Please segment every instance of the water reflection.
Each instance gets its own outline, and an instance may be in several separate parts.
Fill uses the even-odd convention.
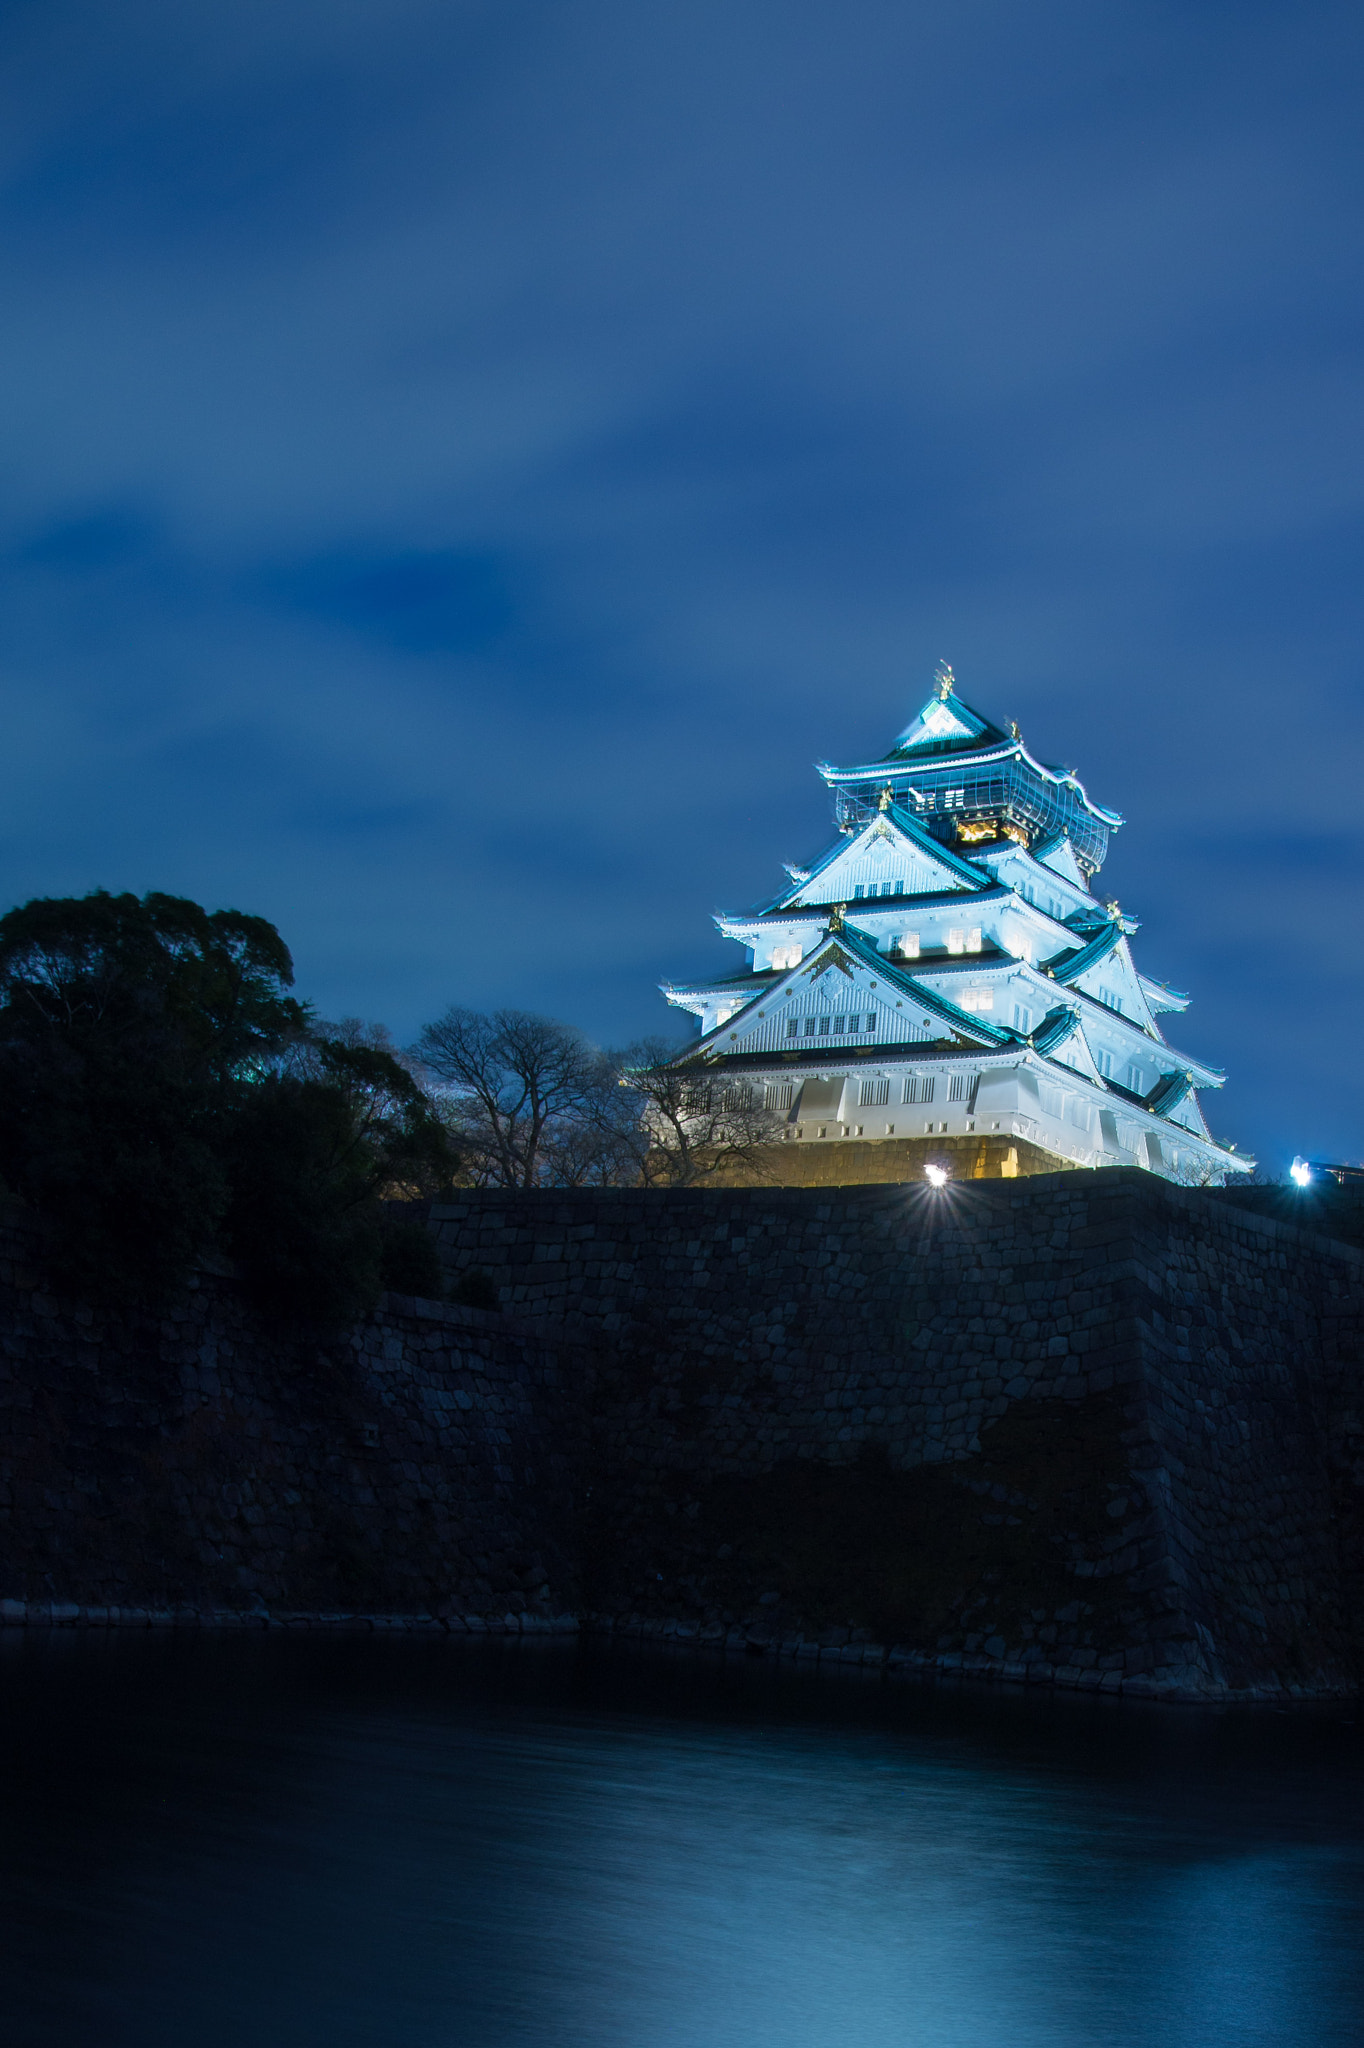
[[[64,2044],[431,2048],[731,2048],[1006,2048],[1353,2047],[1364,2036],[1363,1841],[1359,1732],[1341,1715],[1251,1717],[916,1691],[733,1664],[415,1642],[26,1637],[0,1638],[0,1702],[7,1767],[3,1797],[6,2043]]]

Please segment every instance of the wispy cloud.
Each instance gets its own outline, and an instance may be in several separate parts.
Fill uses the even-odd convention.
[[[828,824],[811,760],[883,747],[944,653],[973,696],[1127,812],[1107,880],[1144,915],[1143,962],[1195,991],[1189,1041],[1233,1070],[1220,1125],[1261,1147],[1364,1153],[1364,1102],[1340,1069],[1357,976],[1340,933],[1356,902],[1364,424],[1359,397],[1360,16],[1345,5],[1152,7],[744,0],[644,9],[616,0],[359,0],[234,7],[52,0],[9,12],[0,49],[0,381],[0,678],[6,697],[0,836],[13,897],[94,884],[175,887],[277,916],[325,1013],[370,1011],[404,1034],[448,1000],[541,1005],[618,1040],[664,1021],[652,983],[723,957],[708,912],[768,893],[780,858],[809,855]],[[1264,1018],[1263,951],[1305,973],[1312,993]]]

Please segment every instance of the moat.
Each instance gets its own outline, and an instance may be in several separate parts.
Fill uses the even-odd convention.
[[[0,1636],[7,2039],[16,2048],[180,2048],[435,2048],[892,2048],[1346,2048],[1364,2032],[1364,1742],[1352,1707],[1204,1710],[791,1670],[765,1660],[607,1650],[600,1645],[27,1630]]]

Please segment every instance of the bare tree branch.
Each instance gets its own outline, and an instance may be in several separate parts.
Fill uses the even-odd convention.
[[[444,1092],[452,1127],[475,1184],[520,1187],[581,1184],[587,1180],[616,1177],[618,1151],[603,1104],[614,1084],[614,1074],[604,1057],[576,1028],[520,1011],[504,1010],[489,1016],[455,1006],[423,1030],[412,1052]]]
[[[774,1178],[763,1156],[764,1148],[779,1141],[785,1116],[766,1107],[764,1082],[723,1075],[700,1064],[678,1065],[677,1047],[651,1037],[617,1056],[622,1083],[634,1099],[639,1137],[638,1178],[647,1186],[681,1186],[719,1177],[761,1182]]]

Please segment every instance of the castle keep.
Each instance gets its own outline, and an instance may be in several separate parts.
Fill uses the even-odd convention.
[[[772,1122],[763,1168],[784,1183],[884,1182],[934,1175],[993,1179],[1074,1167],[1138,1166],[1173,1182],[1223,1185],[1254,1163],[1210,1136],[1197,1093],[1223,1085],[1224,1073],[1166,1042],[1160,1019],[1187,1008],[1188,997],[1138,971],[1130,946],[1139,925],[1094,886],[1120,815],[1093,802],[1071,770],[1034,759],[1015,725],[1004,731],[961,702],[945,665],[930,696],[882,761],[845,768],[822,764],[840,834],[811,868],[788,867],[789,885],[766,904],[716,921],[749,955],[744,972],[715,982],[664,985],[669,1001],[700,1018],[701,1040],[682,1057],[696,1108],[760,1109]]]

